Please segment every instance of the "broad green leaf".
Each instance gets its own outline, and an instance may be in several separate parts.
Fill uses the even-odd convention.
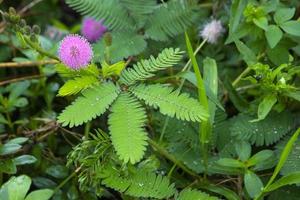
[[[53,194],[53,190],[49,189],[39,189],[41,190],[37,190],[30,193],[25,199],[26,200],[49,200]]]
[[[289,174],[281,178],[269,186],[267,187],[265,191],[268,192],[272,191],[284,186],[294,184],[299,184],[300,182],[300,172],[295,172],[290,174]]]
[[[213,93],[212,95],[217,98],[218,95],[218,73],[216,61],[213,59],[208,57],[203,60],[203,71],[204,77],[203,77],[205,86],[205,90],[207,88],[211,89],[209,90]],[[209,99],[209,103],[210,121],[212,124],[214,121],[215,113],[216,109],[216,105],[213,101]],[[207,92],[207,96],[209,97],[208,93],[210,92]],[[217,100],[217,102],[219,102],[218,99]]]
[[[53,165],[49,167],[46,170],[46,174],[47,174],[53,177],[60,179],[62,179],[68,176],[68,168],[62,165]]]
[[[238,40],[236,40],[235,43],[237,48],[241,54],[242,54],[243,58],[247,64],[248,65],[250,66],[256,63],[257,63],[257,59],[256,56],[252,50],[242,42]]]
[[[297,139],[300,133],[300,128],[298,128],[296,132],[294,134],[290,139],[284,148],[281,154],[280,158],[276,167],[272,175],[272,176],[268,182],[268,183],[265,188],[265,190],[268,190],[268,187],[272,184],[276,177],[279,173],[284,164],[288,157],[293,147],[293,146]]]
[[[266,17],[261,17],[257,19],[254,19],[253,21],[255,24],[256,25],[262,29],[266,31],[268,27],[268,21]]]
[[[237,143],[236,142],[235,147],[236,152],[238,155],[240,160],[244,162],[249,159],[249,158],[251,155],[251,146],[248,142],[242,141]]]
[[[275,22],[279,25],[289,20],[294,16],[295,12],[295,8],[281,8],[277,10],[276,11],[274,15],[274,18]]]
[[[270,150],[264,150],[260,151],[252,156],[247,162],[247,166],[253,166],[262,162],[263,162],[273,156],[274,156],[274,152]]]
[[[22,165],[35,163],[37,160],[34,156],[28,155],[22,155],[20,156],[19,156],[13,159],[15,165]]]
[[[265,32],[265,35],[267,39],[268,43],[270,47],[270,48],[274,48],[279,42],[281,39],[283,35],[283,34],[279,27],[275,25],[270,25]]]
[[[300,91],[297,91],[293,92],[289,92],[286,94],[287,96],[292,98],[298,101],[300,101]]]
[[[288,47],[285,46],[280,44],[277,44],[276,48],[271,49],[267,49],[267,53],[268,57],[272,62],[273,63],[278,66],[282,64],[290,62],[289,61],[289,52]]]
[[[31,180],[28,176],[24,175],[20,175],[22,176],[14,177],[10,178],[8,182],[7,182],[3,185],[2,186],[0,190],[0,198],[5,197],[7,197],[2,199],[5,200],[24,200],[27,193],[29,189],[31,184]]]
[[[296,21],[293,20],[285,22],[284,23],[279,26],[287,33],[295,36],[300,36],[300,21]]]
[[[259,121],[264,119],[268,114],[277,101],[277,96],[273,94],[271,94],[266,96],[265,96],[263,100],[260,103],[258,107],[258,111],[257,112],[258,118],[257,120],[253,120],[253,122]]]
[[[216,163],[222,166],[228,167],[239,168],[243,168],[245,167],[244,163],[241,162],[241,161],[229,158],[223,158],[219,159]]]
[[[24,137],[18,137],[13,139],[12,139],[7,142],[7,144],[19,144],[20,145],[26,142],[27,140],[28,142],[28,138]]]
[[[247,191],[251,198],[253,198],[257,196],[261,191],[263,188],[263,184],[259,177],[254,173],[248,170],[245,174],[244,177],[244,181],[245,187]]]
[[[1,146],[0,147],[0,155],[4,155],[16,153],[18,150],[22,148],[22,146],[18,144],[12,144],[6,143],[8,144],[5,144]]]
[[[27,104],[28,106],[28,101],[25,97],[21,97],[19,98],[18,98],[12,102],[15,107],[20,107],[18,108],[25,107]]]

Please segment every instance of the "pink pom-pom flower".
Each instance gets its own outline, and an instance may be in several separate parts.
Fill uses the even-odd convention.
[[[210,43],[216,43],[218,39],[222,34],[225,31],[221,23],[221,21],[217,20],[212,20],[211,22],[207,23],[204,27],[202,31],[200,31],[200,36],[205,40]]]
[[[76,70],[84,67],[87,66],[92,59],[93,57],[93,52],[90,44],[85,38],[78,35],[67,35],[61,42],[59,48],[58,54],[61,61],[67,66],[71,68]]]
[[[81,31],[82,35],[88,39],[88,41],[93,42],[95,42],[101,38],[104,33],[105,33],[107,29],[102,23],[102,21],[96,21],[95,19],[88,17],[87,17],[83,19],[82,29]]]

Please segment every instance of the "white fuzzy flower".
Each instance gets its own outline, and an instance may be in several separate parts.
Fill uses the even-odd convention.
[[[210,43],[216,43],[217,41],[217,40],[224,31],[224,29],[221,23],[221,21],[217,20],[212,20],[211,22],[207,23],[204,27],[202,31],[200,31],[200,36],[205,40]]]

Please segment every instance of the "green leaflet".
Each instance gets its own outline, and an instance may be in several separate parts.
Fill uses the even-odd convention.
[[[151,198],[162,199],[166,199],[174,194],[175,192],[174,184],[170,184],[169,179],[160,175],[155,174],[144,170],[137,170],[133,174],[126,176],[120,174],[120,172],[112,168],[104,169],[102,176],[103,180],[102,183],[106,186],[114,189],[118,191],[123,192],[127,195],[136,197]]]
[[[107,110],[110,105],[117,97],[120,89],[110,82],[107,82],[95,87],[89,89],[84,91],[81,96],[76,99],[70,106],[66,107],[64,111],[58,116],[58,122],[62,123],[63,127],[69,125],[69,127],[78,126],[93,119],[102,114]]]
[[[281,139],[285,135],[291,131],[294,127],[290,125],[293,124],[293,117],[290,112],[283,112],[279,114],[277,113],[270,113],[265,119],[258,122],[252,123],[248,122],[254,117],[244,114],[240,114],[235,117],[231,119],[232,123],[230,130],[231,134],[235,137],[240,140],[244,140],[248,141],[252,144],[254,144],[257,146],[269,145],[273,144]]]
[[[120,82],[120,83],[128,85],[132,85],[138,81],[144,80],[152,77],[156,74],[153,73],[173,66],[177,64],[182,58],[182,56],[183,52],[178,49],[169,48],[165,49],[155,58],[152,56],[147,60],[142,60],[133,66],[133,68],[129,68],[124,70],[121,75]]]
[[[92,76],[81,76],[83,77],[79,77],[72,79],[74,80],[68,80],[59,90],[58,95],[61,96],[66,96],[76,94],[85,89],[93,85],[98,83],[98,79],[96,77]]]
[[[123,160],[125,163],[130,162],[133,164],[141,160],[143,157],[147,144],[147,135],[143,127],[146,121],[146,114],[144,109],[137,99],[133,97],[131,97],[129,93],[122,93],[118,98],[111,108],[112,113],[110,114],[108,123],[111,136],[112,143],[115,149],[121,160]]]
[[[164,4],[160,4],[159,6],[149,18],[145,26],[145,35],[149,37],[154,40],[165,41],[169,39],[169,37],[173,37],[182,33],[190,26],[196,22],[197,18],[197,11],[196,7],[192,3],[188,3],[187,1],[174,0],[168,2]]]
[[[128,16],[126,9],[125,10],[123,6],[120,5],[118,0],[97,0],[99,1],[91,0],[66,0],[66,3],[75,10],[79,12],[83,15],[86,15],[91,16],[98,20],[102,19],[105,25],[107,26],[111,29],[117,29],[119,30],[124,28],[129,29],[133,29],[133,19]]]
[[[219,198],[211,196],[203,192],[197,190],[193,190],[189,188],[187,189],[185,189],[179,193],[179,196],[175,199],[178,200],[218,200]]]
[[[208,118],[208,114],[206,110],[200,104],[198,101],[188,96],[188,94],[184,93],[179,94],[179,92],[174,90],[172,87],[168,87],[161,85],[157,84],[153,85],[149,85],[139,84],[141,85],[131,87],[129,90],[136,96],[140,99],[144,100],[146,104],[155,108],[159,108],[161,113],[167,115],[171,117],[175,117],[181,120],[194,121],[200,121]]]

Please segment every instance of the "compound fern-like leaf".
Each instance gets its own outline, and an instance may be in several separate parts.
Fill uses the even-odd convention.
[[[147,135],[143,127],[145,123],[146,119],[146,115],[145,111],[137,99],[133,97],[131,97],[129,93],[122,93],[118,98],[111,108],[112,113],[110,114],[108,123],[112,142],[115,149],[121,160],[123,160],[125,163],[130,162],[133,164],[141,160],[143,156],[146,149],[147,141]]]
[[[88,88],[89,87],[98,83],[98,81],[96,77],[92,76],[81,76],[83,77],[79,77],[72,79],[74,80],[68,80],[59,90],[58,95],[61,96],[66,96],[76,94],[83,90]]]
[[[254,117],[244,114],[240,114],[232,119],[232,125],[230,129],[231,134],[240,140],[246,140],[253,144],[257,146],[267,145],[271,145],[278,141],[285,135],[291,131],[294,127],[294,118],[290,112],[283,112],[279,114],[277,113],[270,113],[265,119],[258,122],[250,123],[248,122]]]
[[[174,0],[164,4],[161,4],[159,8],[154,11],[153,15],[150,16],[145,26],[145,32],[146,36],[150,37],[151,39],[161,41],[165,41],[169,39],[169,37],[173,37],[183,32],[197,20],[197,10],[193,4],[190,4],[188,1]]]
[[[95,87],[85,90],[80,97],[79,97],[58,116],[58,122],[62,123],[63,127],[69,125],[69,127],[77,126],[89,121],[104,113],[112,103],[118,96],[120,89],[110,82],[107,82]]]
[[[129,16],[126,9],[119,2],[119,0],[66,0],[66,3],[70,5],[70,7],[71,7],[83,15],[91,16],[98,20],[103,19],[103,23],[110,29],[133,29],[134,25],[133,24],[133,19],[129,17]]]
[[[103,179],[102,183],[106,186],[114,189],[127,195],[136,197],[147,198],[166,199],[174,194],[175,192],[174,184],[170,184],[169,179],[160,175],[155,174],[144,170],[137,170],[134,174],[127,176],[123,176],[116,170],[111,168],[105,170],[103,174]]]
[[[146,85],[142,84],[140,85],[131,87],[129,90],[138,98],[145,101],[146,104],[155,108],[159,108],[161,113],[167,115],[171,117],[175,117],[181,120],[194,121],[200,121],[204,119],[207,119],[208,115],[207,111],[202,107],[198,101],[192,98],[186,93],[180,93],[176,91],[171,87],[167,87],[159,84],[151,85]]]
[[[159,54],[157,58],[155,58],[152,56],[147,60],[142,60],[133,66],[133,68],[129,68],[123,71],[121,75],[120,82],[127,85],[131,85],[140,80],[144,80],[154,76],[154,74],[152,73],[159,71],[175,65],[182,59],[182,56],[183,52],[178,49],[168,48],[170,49],[165,49]]]
[[[177,200],[218,200],[219,198],[211,196],[203,192],[201,192],[197,190],[186,189],[182,191],[181,191],[179,195],[176,199]]]

